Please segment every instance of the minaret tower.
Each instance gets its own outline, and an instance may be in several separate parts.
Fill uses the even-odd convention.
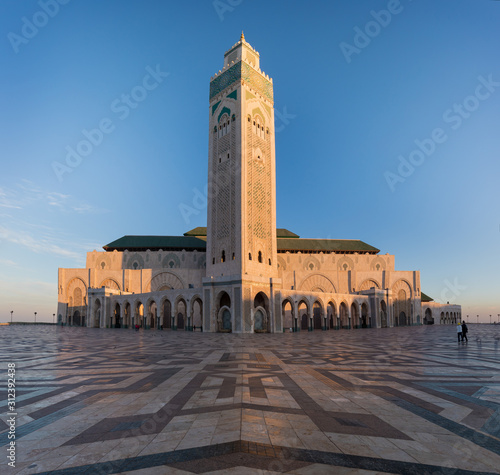
[[[221,287],[238,281],[238,290],[232,289],[231,300],[238,300],[238,291],[243,300],[241,309],[237,314],[232,307],[233,331],[250,331],[253,326],[251,312],[243,310],[247,299],[254,299],[253,288],[271,286],[270,281],[278,276],[277,269],[274,118],[272,80],[259,67],[259,53],[247,43],[242,32],[240,40],[224,54],[224,67],[210,81],[207,241],[207,278]],[[272,300],[269,287],[265,295]],[[272,313],[269,308],[267,320]],[[242,317],[241,325],[236,321]]]

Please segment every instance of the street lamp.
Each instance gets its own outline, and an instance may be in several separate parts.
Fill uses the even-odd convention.
[[[36,325],[36,318],[37,312],[34,312],[35,320],[34,321]]]
[[[55,322],[55,313],[53,313],[53,325]]]
[[[469,322],[469,315],[467,315],[467,325]]]
[[[477,323],[480,323],[478,322],[479,316],[480,315],[477,315]]]
[[[12,325],[13,317],[13,311],[10,311],[11,317],[11,323]]]
[[[490,326],[492,322],[491,321],[492,316],[490,313]]]

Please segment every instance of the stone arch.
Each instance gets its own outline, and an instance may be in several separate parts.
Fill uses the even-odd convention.
[[[133,308],[133,316],[134,326],[137,325],[140,327],[144,327],[144,305],[140,299],[138,299],[134,301]]]
[[[181,267],[181,263],[179,258],[176,254],[172,253],[168,253],[163,257],[162,262],[162,267],[165,268],[179,268]]]
[[[335,302],[333,299],[328,302],[326,309],[328,325],[330,329],[338,329],[337,318],[337,307]]]
[[[310,256],[303,260],[303,267],[307,272],[319,271],[321,266],[319,261],[316,257],[312,256]]]
[[[297,310],[299,325],[302,330],[307,330],[309,326],[310,305],[306,298],[302,298],[298,303]]]
[[[350,329],[349,307],[347,303],[344,299],[340,304],[339,309],[339,327],[342,329]]]
[[[296,331],[295,321],[294,316],[294,305],[293,301],[291,297],[287,297],[282,300],[282,316],[283,328],[288,328],[293,330],[291,331]]]
[[[129,303],[126,299],[123,303],[124,312],[123,317],[123,324],[124,328],[128,328],[131,327],[132,323],[132,315],[130,301]]]
[[[379,271],[386,270],[386,263],[384,259],[380,256],[375,256],[372,260],[370,264],[370,270],[375,271]]]
[[[158,306],[156,300],[151,296],[147,301],[145,306],[146,310],[145,321],[146,319],[146,327],[153,328],[158,328]]]
[[[121,290],[120,287],[119,283],[114,279],[112,278],[105,278],[101,283],[99,287],[104,287],[117,290]]]
[[[121,319],[121,305],[117,302],[115,302],[113,306],[113,311],[111,325],[112,328],[121,328],[122,324]]]
[[[351,304],[351,328],[359,328],[360,326],[360,317],[359,306],[358,302],[354,301]]]
[[[92,323],[92,327],[96,328],[100,328],[101,310],[101,304],[100,299],[96,299],[94,302],[93,308]]]
[[[325,275],[321,274],[312,274],[303,279],[298,288],[302,291],[310,291],[330,293],[337,293],[334,284]]]
[[[277,259],[278,265],[278,269],[281,270],[285,271],[286,269],[286,263],[284,259],[280,256],[278,256]]]
[[[66,295],[69,297],[73,297],[75,288],[80,287],[82,290],[82,295],[86,296],[87,292],[87,287],[85,283],[81,278],[77,277],[71,279],[68,283],[66,287]]]
[[[380,303],[380,312],[381,328],[387,328],[388,324],[387,304],[383,299]]]
[[[354,264],[353,260],[349,257],[345,255],[344,255],[338,260],[337,265],[337,269],[341,271],[345,271],[354,270]]]
[[[263,291],[259,291],[255,296],[253,305],[254,309],[253,312],[253,316],[254,332],[260,333],[264,332],[268,332],[269,308],[269,299],[267,295]]]
[[[363,302],[361,305],[361,316],[360,320],[361,324],[361,328],[367,328],[371,327],[371,317],[369,317],[369,307],[367,303]]]
[[[359,290],[360,291],[370,290],[371,288],[380,289],[381,287],[376,280],[369,278],[371,279],[367,279],[360,285]]]
[[[174,306],[174,330],[179,329],[184,329],[187,324],[187,315],[188,307],[187,302],[184,296],[180,295],[175,299]]]
[[[200,295],[194,295],[191,300],[191,305],[192,325],[194,330],[197,328],[202,329],[203,320],[202,322],[203,314],[203,303],[202,299]]]
[[[136,252],[129,257],[127,261],[127,264],[126,268],[131,269],[143,269],[144,267],[144,260],[142,256]]]
[[[324,307],[322,303],[319,299],[317,299],[313,302],[312,323],[312,328],[315,330],[320,330],[324,328],[324,321],[323,323],[324,317],[324,313],[323,311]]]
[[[177,290],[186,288],[186,286],[180,277],[173,273],[164,271],[157,274],[150,280],[146,286],[146,292],[164,291],[165,290],[175,289]]]
[[[164,328],[172,328],[172,304],[169,298],[163,297],[160,301],[161,323],[160,325]]]
[[[111,266],[110,263],[110,259],[105,255],[101,255],[105,253],[99,253],[99,254],[96,259],[95,264],[95,268],[101,270],[109,270]]]

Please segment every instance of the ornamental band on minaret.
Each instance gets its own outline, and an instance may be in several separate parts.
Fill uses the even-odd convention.
[[[225,54],[223,67],[210,81],[209,109],[208,194],[207,227],[197,227],[181,236],[124,236],[103,247],[104,251],[88,252],[85,269],[58,269],[58,320],[59,324],[107,328],[139,328],[146,329],[249,333],[293,331],[325,331],[410,325],[455,323],[461,319],[461,306],[437,303],[421,291],[419,271],[400,271],[395,269],[394,255],[380,255],[378,249],[359,240],[341,239],[304,239],[286,229],[276,228],[276,180],[273,82],[260,68],[260,54],[242,36]]]

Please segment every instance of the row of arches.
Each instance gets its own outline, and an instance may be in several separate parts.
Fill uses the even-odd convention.
[[[319,300],[315,300],[312,304],[305,299],[302,299],[295,304],[291,298],[286,298],[282,303],[282,309],[283,327],[292,331],[311,331],[316,330],[366,328],[372,326],[372,317],[366,302],[361,303],[353,302],[350,306],[344,301],[337,307],[336,303],[332,300],[327,303],[325,308]]]
[[[443,324],[458,324],[461,320],[461,313],[459,312],[444,311],[440,313],[440,323]]]

